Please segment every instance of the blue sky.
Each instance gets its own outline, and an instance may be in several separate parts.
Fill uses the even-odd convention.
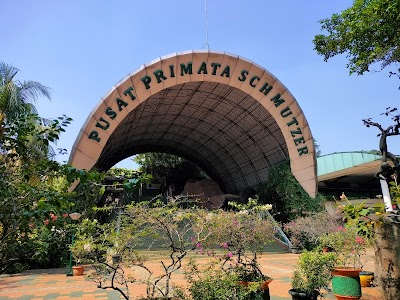
[[[41,116],[55,117],[65,114],[74,120],[56,146],[70,151],[76,137],[87,116],[103,96],[121,79],[141,65],[161,56],[175,52],[203,48],[205,41],[204,0],[137,1],[121,0],[110,1],[78,0],[59,1],[49,0],[0,0],[0,18],[2,22],[2,42],[0,48],[0,60],[21,69],[18,79],[36,80],[51,88],[52,101],[42,100],[36,103]],[[400,81],[388,75],[388,70],[373,72],[362,76],[348,75],[346,56],[335,57],[326,63],[313,49],[312,38],[320,32],[319,20],[351,6],[352,0],[332,1],[315,0],[301,1],[289,0],[271,1],[207,0],[210,49],[233,53],[254,61],[276,76],[295,96],[307,119],[314,137],[318,142],[323,154],[345,151],[378,149],[377,129],[363,126],[361,119],[371,117],[388,126],[390,120],[379,115],[389,106],[396,107],[398,103]],[[392,137],[389,141],[389,152],[400,153],[400,137]],[[133,163],[123,162],[124,167],[133,167]],[[68,156],[61,156],[58,161],[68,160]]]

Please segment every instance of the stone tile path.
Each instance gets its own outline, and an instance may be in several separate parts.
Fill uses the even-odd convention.
[[[9,300],[13,299],[28,300],[46,300],[55,299],[59,300],[74,299],[94,299],[98,300],[113,299],[123,299],[118,292],[111,290],[103,290],[98,288],[94,282],[88,281],[82,276],[66,277],[67,268],[61,269],[33,270],[11,275],[0,275],[0,300]],[[276,300],[291,299],[289,293],[291,277],[299,254],[281,253],[267,253],[262,256],[260,261],[263,271],[273,278],[270,288],[271,300]],[[367,288],[362,288],[363,295],[361,300],[379,300],[383,299],[380,291],[378,287],[371,287]],[[145,286],[138,284],[130,284],[131,299],[136,299],[141,295],[145,295]],[[364,270],[374,271],[374,262],[372,250],[368,250],[367,261],[365,265]],[[173,282],[178,285],[185,285],[183,272],[179,271],[178,273],[173,275]],[[157,268],[158,265],[157,258],[147,263],[152,268]],[[325,299],[336,299],[332,294],[327,294]],[[208,259],[200,256],[200,260]]]

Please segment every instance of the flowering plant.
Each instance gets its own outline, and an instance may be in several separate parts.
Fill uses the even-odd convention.
[[[305,249],[310,250],[315,248],[319,243],[320,237],[332,232],[343,223],[341,220],[341,214],[336,214],[332,215],[325,211],[321,211],[323,212],[314,213],[307,216],[299,217],[292,221],[288,223],[284,224],[283,229],[289,236],[291,242],[293,247],[297,247],[301,249]]]
[[[366,253],[367,240],[359,235],[357,227],[353,226],[344,227],[340,225],[335,231],[326,235],[321,237],[320,241],[322,246],[326,246],[332,248],[337,255],[336,264],[338,267],[347,268],[361,269],[363,266],[363,258]]]
[[[274,230],[272,222],[263,216],[263,211],[270,209],[271,205],[257,205],[257,199],[250,198],[247,204],[228,203],[233,209],[229,211],[219,211],[214,213],[210,223],[210,230],[211,234],[208,242],[210,246],[218,244],[223,251],[221,259],[222,263],[222,268],[229,272],[233,272],[238,275],[240,281],[263,281],[269,278],[261,272],[258,262],[258,256],[263,250],[265,246],[273,240]]]

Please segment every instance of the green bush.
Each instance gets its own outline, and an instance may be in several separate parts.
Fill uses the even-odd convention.
[[[299,183],[293,175],[291,171],[289,162],[285,162],[270,169],[268,176],[268,181],[257,186],[257,193],[259,196],[262,203],[268,203],[273,205],[272,213],[275,215],[276,220],[285,222],[288,220],[292,220],[299,216],[303,216],[307,213],[320,211],[323,209],[321,197],[311,198]]]
[[[239,300],[262,299],[261,293],[258,290],[259,283],[251,284],[246,287],[239,283],[240,282],[238,276],[233,272],[226,272],[218,267],[215,262],[210,264],[204,269],[200,270],[194,261],[189,262],[189,268],[185,273],[190,285],[189,288],[192,300],[223,300],[232,299]]]
[[[333,253],[323,253],[317,249],[313,251],[306,251],[301,254],[299,258],[297,267],[293,275],[292,280],[292,286],[295,290],[309,294],[312,294],[314,290],[320,292],[321,288],[326,288],[331,280],[332,276],[332,271],[334,266],[336,262],[336,255]]]

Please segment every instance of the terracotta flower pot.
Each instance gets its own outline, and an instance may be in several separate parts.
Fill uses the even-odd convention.
[[[84,266],[73,266],[73,276],[79,276],[83,275],[84,271]]]
[[[354,300],[360,299],[362,294],[361,289],[359,273],[363,270],[359,269],[339,268],[335,268],[333,272],[332,287],[333,293],[338,300],[345,300],[356,299]]]
[[[269,279],[265,281],[260,284],[260,288],[261,290],[265,290],[269,289],[269,285],[272,281],[272,279]]]

